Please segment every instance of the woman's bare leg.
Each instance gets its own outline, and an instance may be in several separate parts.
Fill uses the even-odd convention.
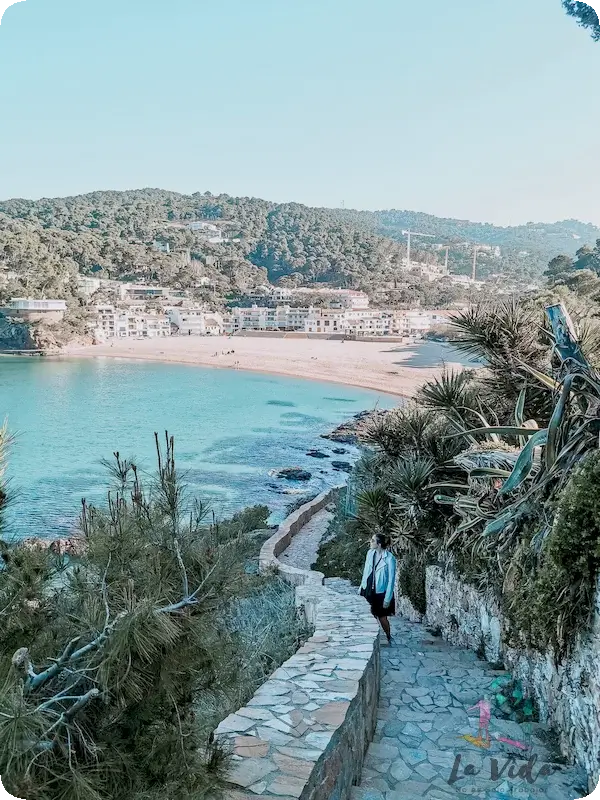
[[[391,633],[389,619],[386,617],[380,617],[379,620],[381,626],[389,642],[391,637]]]

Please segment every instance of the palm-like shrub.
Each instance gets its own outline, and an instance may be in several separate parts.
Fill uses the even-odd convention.
[[[600,378],[586,357],[585,346],[598,341],[598,329],[594,321],[575,328],[562,306],[551,306],[545,319],[540,303],[511,301],[472,309],[456,316],[453,323],[460,336],[456,346],[485,362],[482,371],[447,372],[422,386],[415,401],[372,422],[364,431],[363,441],[371,450],[355,477],[359,485],[358,523],[366,530],[382,529],[391,536],[397,554],[413,572],[432,559],[449,556],[457,569],[479,587],[493,590],[518,628],[527,629],[530,643],[544,648],[551,642],[559,655],[590,618],[599,564],[589,553],[574,560],[560,546],[560,532],[567,529],[564,510],[554,520],[557,505],[563,510],[571,476],[582,460],[597,452],[600,433]],[[534,609],[541,596],[546,606],[529,625],[518,609]],[[587,512],[593,528],[594,492]],[[583,498],[582,480],[591,480],[591,473],[578,483],[578,498]],[[551,581],[561,587],[552,601]],[[550,621],[559,618],[559,631]],[[569,609],[576,602],[577,614]]]

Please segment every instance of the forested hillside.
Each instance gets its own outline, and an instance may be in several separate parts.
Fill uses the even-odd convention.
[[[338,286],[372,290],[402,278],[401,265],[406,252],[402,231],[407,228],[434,236],[414,241],[413,258],[441,259],[444,255],[429,248],[436,245],[450,245],[450,271],[469,272],[472,252],[462,243],[500,245],[501,257],[479,254],[479,275],[500,274],[527,280],[541,276],[550,258],[561,252],[573,255],[579,247],[600,238],[600,229],[576,221],[505,228],[405,211],[362,212],[311,208],[297,204],[277,204],[259,199],[197,193],[189,196],[153,188],[122,192],[105,191],[74,197],[33,201],[16,199],[0,203],[0,266],[18,276],[4,291],[18,290],[32,294],[74,296],[76,273],[132,280],[156,280],[184,289],[197,283],[199,275],[208,276],[223,289],[241,289],[267,279],[289,284],[325,282]],[[188,230],[184,223],[196,220],[210,221],[220,228],[224,241],[211,243],[204,232]],[[170,253],[157,252],[152,245],[155,240],[170,244]]]

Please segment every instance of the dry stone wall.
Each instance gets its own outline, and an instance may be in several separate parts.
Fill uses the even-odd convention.
[[[525,647],[517,648],[508,645],[508,625],[496,601],[463,582],[450,567],[430,566],[426,570],[427,625],[440,630],[444,638],[456,645],[480,651],[491,663],[502,661],[513,676],[521,680],[539,704],[541,721],[554,727],[559,732],[561,747],[564,755],[585,769],[589,777],[589,790],[594,791],[600,780],[600,582],[598,586],[596,612],[591,632],[580,639],[568,658],[556,663],[552,652],[541,654]]]
[[[331,492],[320,496],[287,518],[276,533],[263,547],[260,559],[261,570],[276,569],[296,587],[296,599],[315,631],[305,645],[276,671],[245,706],[222,721],[214,734],[231,748],[232,758],[228,779],[230,785],[229,800],[244,800],[256,797],[310,800],[346,800],[360,778],[364,756],[375,731],[380,683],[380,660],[377,623],[366,611],[364,601],[356,595],[342,594],[323,586],[323,574],[280,563],[278,557],[307,522],[334,498]]]

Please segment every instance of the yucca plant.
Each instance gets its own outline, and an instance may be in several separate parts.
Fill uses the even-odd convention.
[[[454,344],[460,350],[483,361],[486,371],[484,377],[480,379],[482,393],[500,418],[508,416],[515,407],[520,393],[527,380],[526,365],[545,373],[550,369],[552,350],[547,334],[547,327],[541,317],[539,304],[534,301],[522,301],[512,298],[505,301],[475,306],[453,316],[452,323],[458,335]],[[538,420],[545,420],[550,412],[549,399],[544,391],[533,389],[528,394],[528,416]]]

